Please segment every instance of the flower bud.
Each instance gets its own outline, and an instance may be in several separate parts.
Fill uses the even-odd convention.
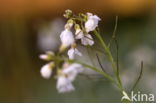
[[[62,43],[62,47],[60,48],[65,48],[71,45],[75,42],[73,34],[69,29],[66,29],[61,33],[60,38]]]
[[[74,23],[75,22],[71,19],[70,18],[67,22],[66,26],[65,24],[65,29],[71,29]]]
[[[46,79],[49,79],[52,73],[52,69],[55,67],[55,63],[53,62],[51,62],[47,64],[42,67],[40,71],[42,77]]]
[[[54,52],[50,51],[47,51],[46,54],[41,54],[39,57],[39,58],[44,60],[49,61],[53,59],[55,55]]]
[[[79,24],[75,24],[75,28],[74,26],[75,30],[76,30],[80,29],[80,25]]]
[[[75,39],[81,39],[83,36],[84,38],[84,36],[83,32],[78,24],[76,24],[75,27],[76,32],[75,33]]]
[[[65,10],[65,14],[63,16],[66,18],[70,18],[72,14],[72,11],[68,9],[69,10]]]

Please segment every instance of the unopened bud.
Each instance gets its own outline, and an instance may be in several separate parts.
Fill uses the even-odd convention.
[[[65,29],[71,29],[74,23],[75,22],[71,19],[70,18],[67,22],[66,26],[65,24]]]
[[[38,57],[43,60],[49,61],[53,59],[55,55],[52,51],[47,51],[46,54],[42,54]]]
[[[48,59],[48,55],[44,54],[42,54],[38,57],[41,59],[46,60]]]
[[[75,28],[74,26],[75,30],[79,30],[80,29],[80,25],[79,24],[75,24]]]
[[[65,10],[65,14],[63,16],[66,18],[70,18],[72,14],[72,11],[68,9],[69,10]]]

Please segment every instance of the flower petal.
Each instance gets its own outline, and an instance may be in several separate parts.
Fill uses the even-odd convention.
[[[88,35],[85,35],[85,37],[81,39],[81,43],[84,45],[88,45],[92,46],[94,43],[92,36],[90,34],[86,34]]]
[[[51,70],[50,64],[47,64],[43,66],[40,71],[42,77],[46,79],[49,79],[52,73],[52,68]]]
[[[75,33],[76,35],[75,39],[80,39],[84,37],[84,35],[82,31],[77,32],[79,33]]]
[[[75,89],[70,80],[69,80],[64,76],[59,76],[57,82],[57,86],[56,87],[59,93],[71,92],[71,91],[75,90]]]
[[[60,36],[61,41],[63,45],[67,47],[74,43],[74,38],[73,34],[70,30],[66,29],[63,31],[62,32]]]
[[[86,15],[88,15],[88,19],[85,24],[85,28],[87,32],[89,32],[95,30],[95,29],[98,25],[99,20],[101,20],[97,15],[93,15],[89,13]]]
[[[69,59],[74,59],[75,55],[75,53],[73,52],[75,52],[74,48],[70,48],[72,49],[69,49],[67,55],[68,53]]]
[[[82,56],[81,52],[77,51],[79,50],[75,48],[71,48],[70,50],[69,48],[67,55],[68,53],[69,59],[74,59],[75,57],[75,55]]]
[[[78,73],[82,72],[83,70],[82,66],[80,64],[74,63],[70,65],[62,70],[62,71],[67,77],[70,81],[76,80],[75,79]]]
[[[93,19],[89,19],[85,24],[85,28],[87,32],[93,31],[94,30],[96,26],[95,27],[94,20]]]

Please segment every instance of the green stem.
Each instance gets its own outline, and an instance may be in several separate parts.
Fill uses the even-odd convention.
[[[106,73],[100,70],[100,69],[87,64],[79,62],[80,61],[70,60],[68,61],[71,62],[77,63],[83,65],[83,66],[95,71],[99,73],[109,80],[112,81],[120,90],[122,94],[123,92],[123,90],[121,86],[110,76]],[[134,103],[131,101],[129,101],[129,103]],[[129,96],[128,95],[128,97],[129,97]]]
[[[122,88],[122,84],[120,79],[120,75],[119,77],[117,70],[116,63],[115,63],[111,53],[109,49],[105,43],[103,39],[99,33],[95,30],[94,29],[94,33],[99,40],[102,46],[109,61],[111,62],[113,71],[114,71],[115,75],[117,78],[118,84],[120,87],[121,88]]]
[[[78,61],[72,60],[68,60],[69,62],[76,63],[83,65],[83,66],[88,68],[96,72],[97,72],[102,75],[107,79],[113,82],[120,90],[121,92],[123,90],[119,84],[110,76],[106,73],[102,71],[98,68],[92,66]]]
[[[82,65],[95,71],[99,73],[109,80],[113,82],[115,82],[113,78],[104,72],[103,72],[99,69],[90,65],[83,63],[75,61],[78,63]]]

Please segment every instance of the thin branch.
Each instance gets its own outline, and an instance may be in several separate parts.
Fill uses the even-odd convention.
[[[123,90],[121,81],[117,73],[116,67],[117,69],[116,64],[117,63],[115,63],[111,53],[107,45],[106,45],[104,40],[99,33],[95,30],[94,31],[95,36],[96,36],[99,40],[101,44],[103,49],[104,49],[105,53],[106,56],[111,63],[112,64],[112,68],[116,77],[117,77],[118,85],[121,90]]]
[[[99,69],[90,65],[77,61],[73,60],[68,60],[68,61],[73,63],[73,62],[83,65],[84,67],[88,67],[87,68],[97,72],[104,76],[105,78],[113,82],[118,86],[118,85],[114,79],[109,75],[104,72],[103,72]]]
[[[94,75],[92,74],[88,74],[90,75],[80,73],[79,75],[88,79],[96,82],[97,81],[109,81],[105,78],[102,78],[104,77],[98,74]]]
[[[119,82],[122,86],[121,78],[120,78],[119,65],[119,46],[117,38],[114,38],[114,39],[116,46],[116,61],[117,73],[117,77],[119,80]]]
[[[143,74],[143,61],[141,61],[141,68],[139,76],[132,88],[131,91],[135,89],[135,88],[139,82]]]
[[[117,71],[117,75],[120,76],[119,71],[119,52],[118,54],[119,50],[119,45],[117,39],[115,39],[116,49],[116,63]]]
[[[114,29],[113,32],[113,34],[109,42],[108,47],[109,48],[112,42],[112,40],[116,37],[116,33],[118,24],[118,16],[116,16]]]
[[[102,71],[106,73],[106,72],[103,66],[102,65],[102,64],[99,57],[97,53],[96,52],[96,56],[99,64],[102,70]]]
[[[116,37],[116,33],[118,24],[118,16],[116,16],[115,25],[112,38],[115,38]]]
[[[92,49],[87,46],[87,50],[88,56],[93,66],[95,66],[95,64],[92,58],[92,55],[90,55],[89,50],[90,49]]]

